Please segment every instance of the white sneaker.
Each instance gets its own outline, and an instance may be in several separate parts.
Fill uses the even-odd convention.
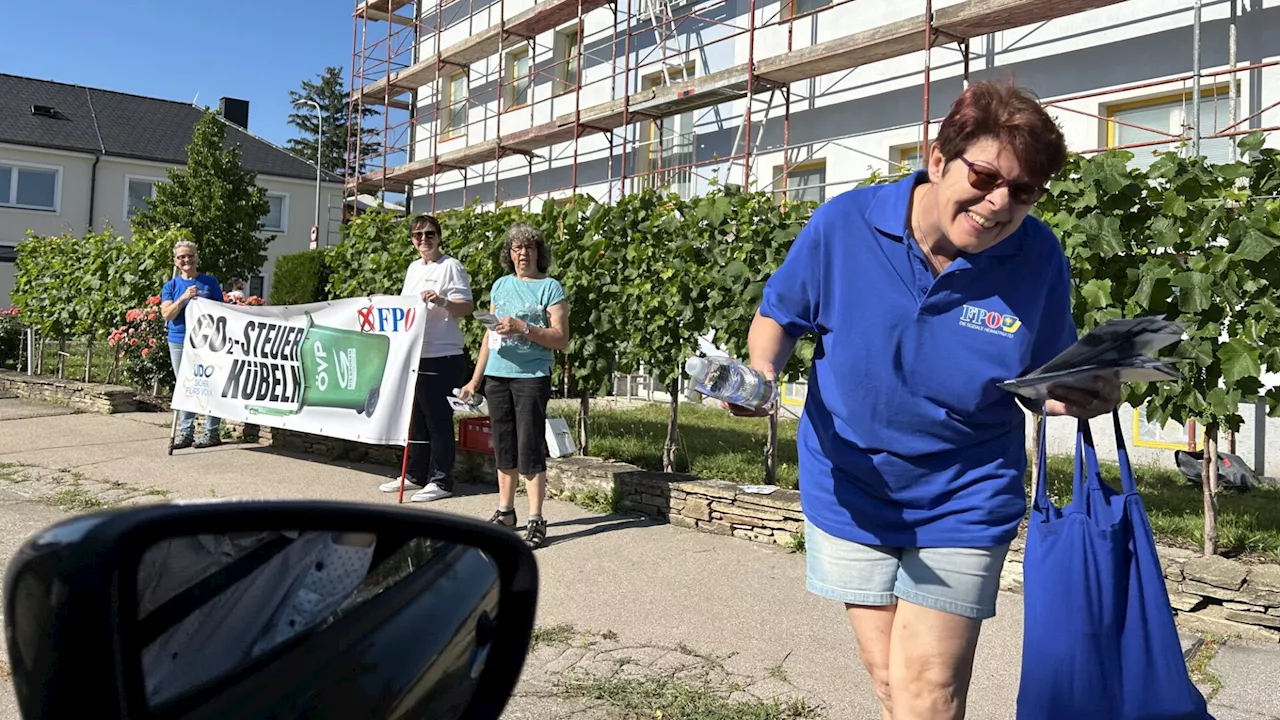
[[[401,479],[398,478],[379,485],[379,491],[386,493],[392,493],[399,492],[401,485]],[[421,490],[425,486],[416,482],[410,478],[406,478],[404,482],[404,488],[407,490]]]
[[[411,502],[427,502],[442,499],[452,496],[452,492],[443,488],[435,482],[431,482],[426,487],[414,494],[411,498]]]

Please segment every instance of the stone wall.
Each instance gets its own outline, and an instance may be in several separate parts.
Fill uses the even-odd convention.
[[[1199,632],[1245,638],[1272,643],[1280,642],[1280,564],[1248,564],[1219,556],[1207,557],[1188,550],[1159,546],[1157,550],[1163,567],[1166,587],[1174,613],[1185,628]],[[1002,574],[1002,589],[1021,591],[1025,535],[1020,535],[1012,544]]]
[[[99,384],[44,376],[31,376],[14,371],[0,370],[0,393],[12,394],[21,398],[46,402],[57,405],[70,407],[78,411],[108,414],[135,411],[137,407],[134,391],[130,388],[116,385]]]
[[[788,546],[798,542],[804,531],[799,492],[778,488],[768,495],[745,492],[735,483],[699,479],[695,476],[647,471],[631,464],[581,457],[550,461],[548,471],[548,492],[557,496],[584,495],[606,498],[619,510],[635,512],[685,528],[758,542]]]
[[[798,491],[777,488],[768,494],[748,492],[735,483],[645,470],[627,463],[583,457],[548,460],[548,494],[605,509],[634,512],[687,529],[791,548],[803,547],[804,520]],[[1191,630],[1272,642],[1280,642],[1280,565],[1248,564],[1221,557],[1203,557],[1191,551],[1160,547],[1159,551],[1173,611],[1183,626]],[[304,433],[235,422],[225,422],[232,435],[246,441],[330,459],[385,465],[398,475],[403,456],[401,447],[374,446]],[[93,384],[0,371],[0,391],[92,412],[110,413],[136,410],[133,390],[118,386]],[[460,479],[491,485],[496,481],[492,455],[459,450],[455,475]],[[1004,590],[1021,591],[1024,539],[1021,535],[1012,543],[1001,578]]]

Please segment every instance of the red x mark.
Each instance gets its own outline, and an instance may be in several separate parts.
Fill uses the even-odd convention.
[[[360,332],[370,332],[374,330],[373,315],[374,310],[373,306],[369,306],[359,310],[357,312],[360,323]]]

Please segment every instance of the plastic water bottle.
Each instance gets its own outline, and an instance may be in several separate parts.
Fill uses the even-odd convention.
[[[704,395],[746,408],[762,408],[771,406],[777,397],[776,385],[760,372],[737,360],[725,357],[708,357],[692,356],[686,361],[685,371],[694,382],[697,390]]]
[[[469,400],[463,400],[461,397],[461,388],[453,388],[452,393],[457,400],[467,407],[469,411],[483,414],[487,414],[487,406],[484,396],[474,392]]]

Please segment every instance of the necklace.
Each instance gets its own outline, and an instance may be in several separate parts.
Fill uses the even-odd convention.
[[[942,272],[944,268],[938,260],[931,249],[930,244],[920,231],[914,212],[912,212],[911,223],[913,236],[917,244],[926,254],[933,275],[936,277]],[[930,189],[927,186],[920,198],[921,202]],[[914,209],[918,209],[919,205],[918,203]]]

